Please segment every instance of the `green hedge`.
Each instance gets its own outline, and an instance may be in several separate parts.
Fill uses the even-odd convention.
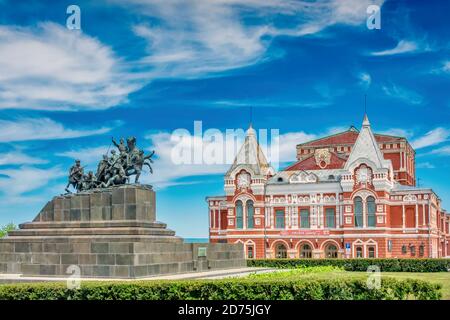
[[[379,289],[368,289],[366,281],[359,279],[331,280],[320,280],[316,279],[289,281],[285,280],[259,281],[242,279],[179,281],[149,281],[119,282],[82,282],[80,289],[75,290],[67,289],[65,283],[28,283],[0,285],[0,300],[157,300],[299,300],[365,300],[382,299],[386,300],[409,299],[433,300],[441,298],[440,285],[418,280],[398,280],[390,278],[383,278]]]
[[[260,259],[248,260],[247,265],[253,267],[294,268],[300,266],[335,266],[344,268],[347,271],[367,271],[367,267],[374,265],[379,266],[381,271],[388,272],[447,272],[450,268],[450,259],[361,259],[356,259]]]

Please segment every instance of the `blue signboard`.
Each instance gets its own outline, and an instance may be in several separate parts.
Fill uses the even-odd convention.
[[[346,249],[350,249],[351,245],[350,247],[350,243],[345,243],[345,247]]]

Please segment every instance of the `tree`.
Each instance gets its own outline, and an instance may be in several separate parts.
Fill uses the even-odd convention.
[[[17,228],[15,224],[11,223],[8,224],[0,227],[0,238],[2,238],[6,236],[8,232],[16,229]]]

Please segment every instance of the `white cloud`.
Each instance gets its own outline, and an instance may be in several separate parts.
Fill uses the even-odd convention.
[[[22,118],[14,121],[10,120],[0,120],[0,143],[5,142],[35,140],[47,140],[60,139],[75,138],[101,134],[107,133],[113,128],[109,127],[102,127],[95,129],[89,129],[79,130],[67,128],[63,125],[48,118]]]
[[[418,149],[431,146],[447,141],[450,136],[450,130],[445,128],[439,127],[437,128],[429,131],[423,136],[412,141],[411,144],[414,149]]]
[[[432,169],[436,167],[435,166],[429,162],[421,162],[423,163],[418,163],[416,164],[416,168]]]
[[[366,89],[367,89],[370,87],[372,80],[371,76],[369,73],[365,72],[360,72],[358,75],[359,83],[360,85]]]
[[[84,148],[76,150],[64,151],[65,152],[56,153],[56,157],[57,156],[65,157],[73,159],[79,159],[83,166],[88,165],[92,167],[92,169],[88,169],[95,171],[96,167],[98,163],[102,158],[104,154],[107,154],[109,148],[110,151],[112,149],[106,145],[104,146],[95,147],[89,148]]]
[[[57,166],[49,169],[40,169],[28,166],[23,166],[16,169],[8,169],[0,170],[0,189],[5,194],[5,198],[21,196],[24,193],[36,190],[40,188],[44,188],[53,180],[61,177],[65,175],[65,172],[61,171]]]
[[[224,175],[231,165],[236,155],[242,144],[243,138],[237,137],[235,148],[228,154],[224,153],[223,159],[226,163],[214,164],[178,164],[174,163],[172,155],[175,146],[182,146],[183,150],[193,150],[193,145],[203,140],[198,137],[194,137],[184,140],[179,143],[171,139],[171,134],[166,132],[159,132],[150,134],[146,137],[152,142],[152,146],[146,150],[156,150],[157,158],[153,165],[154,171],[154,175],[143,175],[142,181],[148,183],[152,184],[159,188],[182,184],[187,184],[188,182],[180,182],[180,179],[188,177],[212,175]],[[324,136],[344,131],[348,129],[347,127],[333,127],[320,134],[307,133],[302,131],[298,132],[291,132],[279,135],[278,157],[272,157],[272,159],[278,158],[279,163],[291,162],[296,161],[296,145],[302,143]],[[272,143],[271,136],[267,137],[267,144],[259,136],[260,144],[268,160],[271,161],[270,156],[271,147],[270,143]],[[218,142],[203,142],[203,151],[209,146],[220,148],[222,145]],[[277,165],[273,162],[272,165]],[[233,149],[231,148],[224,151]]]
[[[419,45],[417,42],[413,41],[404,40],[400,40],[394,48],[380,51],[372,52],[371,55],[376,56],[383,56],[401,54],[414,52],[418,50],[419,50]]]
[[[424,100],[424,99],[421,95],[414,91],[392,84],[390,85],[386,85],[382,86],[382,89],[386,95],[399,99],[407,103],[415,105],[421,104]]]
[[[298,132],[292,132],[280,135],[279,158],[280,162],[292,162],[296,160],[296,148],[297,144],[303,143],[317,138],[317,135],[313,134],[309,134],[302,131]]]
[[[443,67],[444,71],[449,72],[450,72],[450,61],[446,61]]]
[[[70,30],[54,23],[43,23],[35,27],[0,26],[0,93],[0,108],[55,110],[100,109],[110,107],[126,101],[128,94],[140,88],[124,70],[121,60],[115,56],[113,51],[96,39],[76,30]]]
[[[189,151],[193,151],[193,145],[202,141],[201,138],[192,136],[179,142],[173,140],[171,134],[166,132],[158,132],[160,133],[149,134],[146,138],[152,142],[152,146],[149,150],[156,150],[156,154],[157,158],[153,164],[154,174],[150,176],[148,174],[143,176],[143,181],[149,181],[157,187],[161,188],[174,185],[186,184],[176,180],[178,180],[185,177],[218,174],[224,174],[230,165],[225,163],[219,164],[175,164],[172,155],[173,150],[177,146],[181,149]]]
[[[431,151],[430,154],[443,155],[450,155],[450,146],[444,146],[442,147]]]
[[[412,136],[413,135],[413,131],[411,130],[399,128],[392,128],[382,131],[377,131],[377,133],[382,134],[400,137],[404,137],[408,138]]]
[[[337,24],[360,25],[367,19],[366,9],[369,4],[381,4],[385,1],[354,0],[348,1],[333,0],[319,3],[289,0],[216,0],[212,1],[194,0],[176,0],[172,1],[158,0],[151,1],[131,0],[126,3],[127,7],[150,19],[134,26],[134,33],[148,41],[147,56],[141,61],[152,67],[150,77],[198,77],[254,64],[271,58],[266,54],[272,38],[278,36],[300,36],[317,33],[329,26]],[[119,5],[124,5],[122,1],[110,0]]]
[[[41,164],[45,164],[49,162],[47,160],[29,156],[19,151],[13,151],[6,153],[0,154],[0,166],[3,165],[22,165]]]

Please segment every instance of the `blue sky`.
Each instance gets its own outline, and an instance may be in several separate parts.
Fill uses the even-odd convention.
[[[158,218],[183,237],[207,236],[207,216],[206,195],[223,195],[223,174],[228,166],[174,165],[169,156],[174,144],[170,137],[174,129],[183,128],[193,132],[194,121],[202,121],[203,129],[216,128],[220,130],[246,128],[250,120],[249,107],[253,106],[253,123],[255,128],[278,129],[281,135],[280,158],[283,164],[295,161],[295,144],[361,124],[364,110],[364,93],[368,98],[367,110],[375,132],[406,136],[417,151],[417,172],[421,185],[432,187],[443,200],[444,207],[450,208],[450,122],[450,64],[449,21],[450,3],[441,1],[350,1],[236,0],[163,0],[99,1],[0,1],[0,224],[30,221],[52,196],[62,193],[66,182],[66,172],[76,157],[93,170],[112,137],[136,135],[139,145],[147,150],[155,148],[159,156],[154,165],[155,175],[145,175],[143,181],[154,185],[157,190]],[[369,30],[366,26],[366,7],[371,4],[381,5],[381,30]],[[81,9],[81,31],[66,29],[66,7],[76,3]]]

